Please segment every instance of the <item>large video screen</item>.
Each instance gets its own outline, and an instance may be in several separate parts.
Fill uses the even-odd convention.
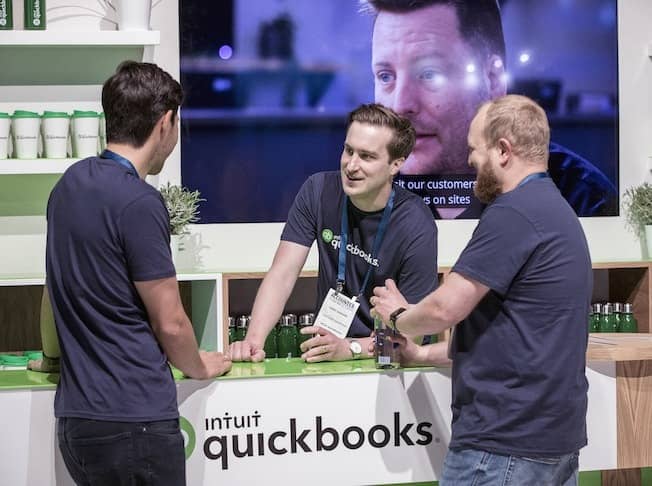
[[[182,108],[182,184],[199,190],[205,200],[200,207],[202,223],[283,222],[300,186],[313,172],[339,170],[347,114],[359,104],[377,101],[410,118],[417,132],[417,143],[395,182],[422,196],[436,219],[478,219],[483,208],[473,195],[475,175],[467,162],[467,129],[475,111],[481,102],[508,93],[524,94],[537,100],[546,109],[552,130],[548,172],[570,204],[581,217],[618,215],[618,113],[617,0],[471,0],[457,8],[447,1],[357,0],[222,0],[215,2],[180,0],[181,80],[187,97]],[[414,11],[407,4],[420,4]]]

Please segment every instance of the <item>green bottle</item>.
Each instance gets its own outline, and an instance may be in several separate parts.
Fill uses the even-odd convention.
[[[304,342],[312,338],[314,336],[310,334],[301,334],[300,329],[314,325],[314,313],[308,313],[306,314],[302,314],[299,318],[298,330],[299,330],[297,342],[297,356],[301,356],[302,352],[299,346]]]
[[[237,318],[235,333],[234,337],[234,341],[240,341],[244,340],[247,332],[250,316],[242,315]]]
[[[13,28],[12,0],[0,0],[0,30],[12,30]]]
[[[277,333],[274,327],[269,333],[265,341],[264,345],[265,357],[268,358],[277,358]]]
[[[607,303],[603,305],[600,317],[600,332],[607,333],[617,332],[616,324],[616,320],[613,311],[613,307],[611,303]]]
[[[623,304],[621,303],[614,303],[613,306],[614,315],[615,319],[615,331],[613,332],[618,332],[620,331],[620,327],[621,319],[623,308]]]
[[[594,333],[600,332],[600,322],[601,318],[602,304],[598,303],[594,303],[591,307],[591,311],[589,315],[589,332]]]
[[[236,327],[235,326],[236,321],[234,317],[229,315],[228,320],[228,335],[229,343],[230,345],[233,341],[234,343]]]
[[[628,333],[638,333],[637,321],[633,314],[633,307],[631,303],[625,303],[623,307],[623,314],[622,312],[620,327],[619,332]]]
[[[281,323],[277,339],[278,358],[291,358],[297,356],[297,340],[296,315],[292,314],[282,315]]]

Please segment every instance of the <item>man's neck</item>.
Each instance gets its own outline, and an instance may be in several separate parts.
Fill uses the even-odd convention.
[[[509,179],[503,183],[502,192],[504,193],[509,192],[518,187],[521,182],[527,177],[533,174],[539,173],[547,171],[547,167],[542,164],[528,164],[526,165],[522,165],[520,169],[509,177]]]
[[[133,146],[126,144],[110,143],[106,145],[106,149],[114,152],[130,161],[138,173],[139,178],[145,179],[149,171],[148,163],[149,157],[145,150],[142,148],[134,148]]]
[[[361,195],[349,197],[353,205],[360,210],[366,212],[375,212],[384,209],[388,202],[393,186],[393,182],[382,188],[378,193],[371,195]]]

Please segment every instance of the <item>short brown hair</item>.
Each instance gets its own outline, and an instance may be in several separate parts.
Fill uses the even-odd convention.
[[[130,61],[125,61],[118,66],[115,73],[104,83],[102,91],[102,104],[105,115],[107,143],[122,143],[138,148],[142,147],[152,132],[158,120],[171,109],[176,117],[176,112],[183,100],[183,92],[180,84],[176,81],[165,71],[155,64]]]
[[[347,120],[347,130],[353,122],[363,123],[378,126],[383,126],[388,128],[394,133],[387,146],[387,150],[391,161],[401,158],[407,158],[411,152],[414,146],[416,138],[416,134],[415,130],[408,119],[399,115],[391,109],[376,103],[361,105],[350,113]]]
[[[527,162],[547,164],[549,155],[550,129],[545,111],[532,99],[519,95],[506,95],[484,103],[478,111],[482,110],[486,106],[487,108],[483,134],[489,148],[495,146],[500,138],[504,138],[511,142],[513,153]]]

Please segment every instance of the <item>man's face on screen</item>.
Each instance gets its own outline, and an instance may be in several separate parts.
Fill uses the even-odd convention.
[[[489,98],[485,69],[477,63],[468,44],[463,39],[459,31],[457,15],[453,7],[445,5],[433,5],[410,12],[396,13],[381,11],[375,21],[372,45],[372,64],[375,88],[375,100],[411,120],[417,134],[416,146],[400,171],[405,174],[461,174],[474,172],[467,164],[467,135],[471,119],[480,103]]]

